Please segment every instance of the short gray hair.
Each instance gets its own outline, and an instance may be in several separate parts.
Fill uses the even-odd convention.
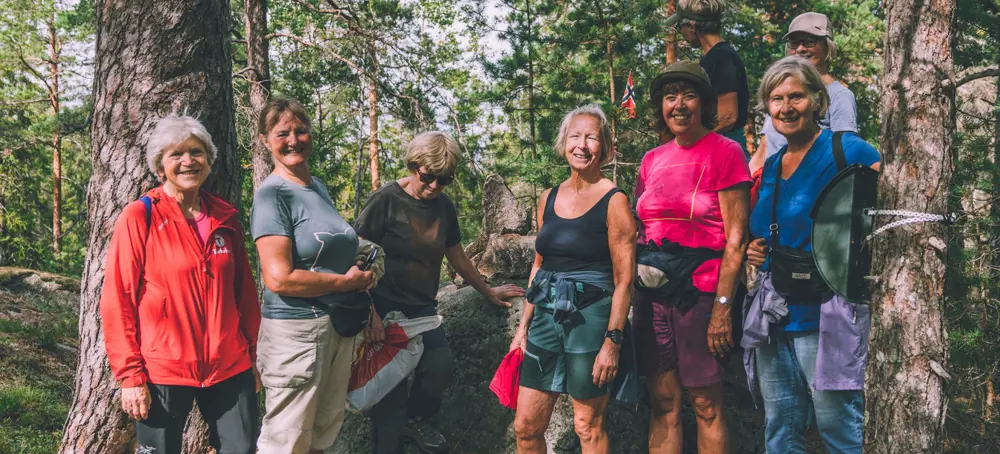
[[[458,144],[450,135],[440,131],[428,131],[415,136],[406,146],[407,151],[404,160],[408,169],[415,172],[422,165],[428,172],[435,174],[444,174],[452,172],[457,168],[461,157]]]
[[[694,26],[696,33],[709,34],[717,34],[721,32],[721,19],[727,8],[726,0],[680,0],[678,3],[678,8],[684,11],[700,15],[720,17],[720,20],[714,21],[705,21],[685,20]]]
[[[825,115],[830,103],[829,95],[817,69],[805,59],[795,56],[789,56],[781,59],[770,66],[762,77],[758,93],[760,108],[766,111],[768,107],[768,102],[771,92],[775,89],[789,77],[794,77],[806,88],[813,102],[819,106],[815,113],[815,121],[822,119]]]
[[[561,157],[565,152],[565,146],[567,138],[568,130],[572,121],[576,116],[587,115],[599,120],[599,141],[601,146],[600,153],[600,164],[604,164],[612,160],[612,137],[609,123],[605,114],[601,108],[596,104],[591,103],[577,108],[565,115],[561,122],[555,144],[555,150]]]
[[[175,114],[169,114],[157,122],[146,143],[145,152],[146,161],[151,172],[158,177],[162,171],[162,154],[168,147],[182,143],[193,136],[203,143],[210,168],[217,157],[217,150],[208,131],[197,119],[189,116],[179,116]]]

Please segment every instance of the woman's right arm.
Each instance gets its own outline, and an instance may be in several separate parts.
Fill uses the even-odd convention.
[[[529,300],[525,299],[525,303],[520,322],[509,349],[511,351],[517,348],[524,349],[527,336],[527,330],[530,325],[534,310],[534,305]],[[551,189],[544,191],[540,196],[536,210],[537,232],[541,231],[543,223],[545,204]],[[534,261],[530,272],[528,284],[529,288],[533,281],[534,277],[541,265],[543,260],[542,256],[536,252]]]
[[[273,235],[259,237],[255,242],[260,256],[262,277],[267,288],[278,295],[307,298],[320,296],[332,293],[354,292],[369,289],[373,281],[373,273],[369,271],[362,271],[356,266],[352,266],[345,274],[323,273],[295,269],[292,262],[292,243],[289,237]]]

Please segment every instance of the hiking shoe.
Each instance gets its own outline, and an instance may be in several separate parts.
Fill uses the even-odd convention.
[[[446,438],[436,429],[423,419],[418,419],[414,420],[410,420],[402,436],[412,441],[422,452],[434,454],[447,453],[448,450]]]

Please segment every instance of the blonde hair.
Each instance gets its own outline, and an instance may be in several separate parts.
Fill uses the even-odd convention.
[[[153,174],[159,177],[163,170],[162,161],[163,153],[168,147],[180,144],[192,137],[198,139],[204,145],[209,168],[214,162],[217,155],[217,150],[210,135],[204,126],[196,118],[184,115],[169,114],[159,120],[150,134],[145,147],[145,155],[148,167]]]
[[[608,162],[612,159],[612,137],[609,123],[605,114],[601,108],[596,104],[587,104],[572,111],[565,115],[560,125],[554,148],[557,153],[561,156],[565,153],[565,146],[568,132],[571,122],[576,116],[583,115],[591,116],[599,121],[599,128],[598,139],[600,143],[600,164],[604,164]]]
[[[703,21],[687,20],[694,25],[696,33],[707,34],[717,34],[721,32],[721,19],[727,8],[726,0],[680,0],[678,3],[678,9],[699,15],[719,17],[719,20],[711,21]]]
[[[440,131],[428,131],[415,136],[407,145],[404,160],[408,169],[415,172],[419,167],[424,167],[429,173],[438,174],[446,174],[454,172],[460,161],[460,154],[457,142],[449,135]]]
[[[818,70],[805,59],[795,56],[789,56],[781,59],[770,66],[762,77],[758,93],[760,108],[766,111],[768,106],[768,100],[772,91],[788,78],[793,77],[803,85],[809,93],[811,99],[818,107],[814,114],[814,120],[818,121],[824,117],[830,104],[829,96]]]

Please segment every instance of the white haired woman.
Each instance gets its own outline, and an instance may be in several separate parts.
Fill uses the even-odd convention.
[[[257,337],[261,314],[236,208],[201,188],[218,153],[207,130],[193,117],[169,115],[158,121],[145,147],[149,168],[163,183],[126,207],[117,220],[108,253],[101,302],[102,327],[110,364],[116,380],[122,382],[121,400],[124,411],[134,419],[139,452],[180,453],[184,424],[194,401],[208,424],[211,443],[219,453],[253,453],[257,430],[257,400],[255,394],[255,367]]]
[[[822,77],[813,65],[799,57],[786,57],[773,64],[763,76],[759,92],[760,102],[767,107],[777,129],[789,144],[764,163],[759,201],[751,213],[749,226],[754,240],[748,249],[748,263],[761,269],[744,324],[743,347],[748,350],[747,372],[751,391],[763,400],[766,415],[765,444],[768,453],[804,452],[805,431],[812,412],[819,432],[829,452],[859,454],[862,450],[864,405],[863,394],[870,317],[868,306],[848,302],[820,282],[803,289],[785,284],[791,280],[787,256],[808,257],[807,263],[812,263],[810,234],[812,226],[811,209],[822,191],[838,172],[836,144],[839,140],[846,165],[859,164],[880,170],[880,155],[873,147],[852,133],[834,133],[819,124],[830,104]],[[761,314],[765,308],[779,320],[769,323]],[[800,270],[801,274],[818,276],[818,271]]]
[[[830,73],[830,62],[836,57],[838,49],[833,37],[832,25],[826,15],[814,12],[808,12],[798,16],[793,19],[785,36],[787,55],[805,59],[815,67],[822,79],[829,98],[829,105],[825,113],[818,123],[821,128],[833,131],[857,132],[857,107],[854,93]],[[766,114],[762,130],[763,140],[751,160],[750,168],[753,173],[763,165],[764,161],[780,151],[788,142],[776,128],[771,116]]]
[[[597,105],[587,105],[568,113],[562,120],[554,149],[570,164],[570,178],[542,194],[536,211],[539,229],[527,303],[510,349],[524,349],[514,426],[518,453],[546,453],[544,436],[559,394],[569,394],[573,403],[575,429],[584,454],[609,453],[609,441],[604,425],[604,415],[609,399],[609,387],[618,373],[619,352],[624,338],[624,329],[631,302],[632,283],[635,275],[636,226],[625,194],[602,174],[601,165],[609,161],[612,154],[611,134],[605,114]]]
[[[511,307],[504,299],[524,295],[523,289],[512,284],[490,288],[462,248],[456,207],[443,190],[453,182],[460,157],[457,143],[448,135],[438,130],[420,133],[408,143],[404,160],[410,175],[385,185],[370,196],[355,223],[358,235],[381,245],[385,252],[385,276],[372,293],[377,314],[376,323],[390,311],[399,311],[409,318],[437,315],[437,294],[443,257],[447,257],[450,265],[493,306]],[[403,453],[402,439],[409,439],[425,452],[446,452],[448,448],[444,436],[430,424],[430,419],[439,410],[443,393],[452,375],[453,356],[443,329],[438,328],[422,334],[425,349],[416,369],[416,379],[409,391],[404,381],[372,409],[372,453]]]

